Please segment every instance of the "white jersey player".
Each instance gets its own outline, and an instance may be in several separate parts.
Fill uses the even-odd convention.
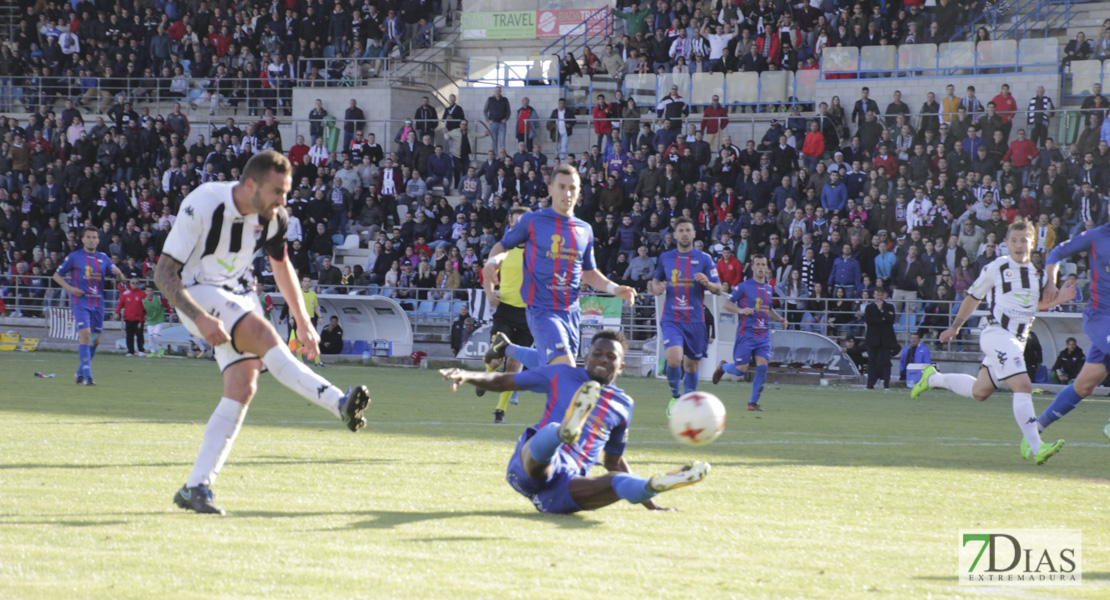
[[[923,391],[933,388],[944,388],[966,397],[985,400],[1005,381],[1013,393],[1013,413],[1030,451],[1028,458],[1033,458],[1039,466],[1063,447],[1063,439],[1053,443],[1042,443],[1038,432],[1032,398],[1032,385],[1024,359],[1026,340],[1037,311],[1051,308],[1074,297],[1074,290],[1062,290],[1054,296],[1042,298],[1042,287],[1036,269],[1030,261],[1032,247],[1035,240],[1035,229],[1029,221],[1016,221],[1009,226],[1006,241],[1010,254],[995,260],[984,267],[968,291],[951,326],[940,335],[940,341],[945,344],[953,339],[967,320],[983,301],[987,302],[989,315],[980,335],[980,348],[984,356],[977,378],[964,374],[941,374],[932,366],[925,369],[920,380],[911,391],[911,398],[916,399]]]
[[[286,197],[291,187],[292,167],[287,158],[270,150],[253,156],[245,166],[240,181],[235,183],[209,183],[201,185],[184,199],[155,271],[155,283],[176,310],[188,330],[211,345],[224,379],[224,395],[209,421],[191,476],[173,498],[179,507],[202,513],[224,513],[213,501],[209,487],[224,464],[254,394],[260,372],[268,369],[282,384],[345,421],[353,432],[365,426],[364,412],[370,401],[365,385],[343,391],[316,374],[294,357],[263,313],[256,294],[251,291],[253,256],[262,249],[269,256],[278,288],[297,322],[309,323],[294,270],[286,255]],[[309,327],[299,338],[302,353],[313,359],[318,353],[319,335]]]

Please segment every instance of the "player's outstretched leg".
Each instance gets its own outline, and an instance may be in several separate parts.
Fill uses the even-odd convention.
[[[504,360],[506,350],[511,343],[508,337],[502,332],[497,332],[491,336],[489,347],[484,356],[484,362],[488,367],[494,360]]]
[[[571,402],[558,429],[558,437],[565,444],[572,444],[576,442],[582,431],[585,422],[596,405],[600,397],[601,386],[598,382],[590,380],[582,385]]]
[[[656,494],[694,484],[704,479],[710,471],[710,465],[703,461],[693,461],[673,470],[653,476],[648,482],[647,486],[649,490]]]
[[[973,390],[977,379],[971,375],[961,374],[940,374],[935,367],[931,365],[922,371],[921,378],[911,390],[911,399],[915,399],[926,390],[937,388],[946,389],[964,397],[975,398]]]
[[[326,409],[338,418],[346,420],[349,429],[356,432],[366,424],[362,414],[369,404],[369,395],[365,386],[357,386],[344,392],[314,372],[306,365],[295,358],[286,346],[278,343],[262,356],[262,361],[278,381],[308,400]]]
[[[743,377],[746,373],[746,371],[742,370],[733,362],[721,361],[714,373],[712,381],[713,383],[718,385],[724,374],[729,374],[738,377]]]
[[[1075,385],[1074,382],[1067,386],[1058,393],[1053,401],[1037,418],[1037,423],[1039,431],[1044,431],[1047,427],[1073,410],[1083,399],[1074,389]]]
[[[570,483],[570,492],[575,503],[583,510],[594,510],[608,506],[622,500],[635,504],[642,504],[651,500],[660,493],[697,483],[706,477],[710,469],[709,464],[702,461],[694,461],[671,471],[659,474],[649,479],[629,473],[611,473],[598,477],[575,477]]]

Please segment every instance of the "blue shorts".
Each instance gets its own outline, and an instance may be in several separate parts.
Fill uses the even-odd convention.
[[[75,329],[79,331],[86,328],[90,329],[92,333],[102,333],[104,329],[103,327],[105,312],[103,308],[94,308],[76,305],[72,307],[75,323]]]
[[[1090,346],[1086,354],[1086,363],[1095,364],[1104,364],[1110,371],[1110,344],[1107,340],[1110,335],[1110,316],[1099,312],[1085,310],[1083,314],[1083,331],[1091,342]]]
[[[540,352],[540,364],[547,364],[558,355],[569,354],[572,358],[577,356],[580,340],[580,332],[579,325],[581,310],[577,307],[571,310],[560,311],[530,307],[526,311],[527,323],[534,339],[534,348]]]
[[[573,501],[569,489],[569,482],[580,475],[580,470],[572,457],[561,450],[555,453],[552,463],[552,473],[546,481],[530,478],[521,459],[521,453],[525,443],[535,435],[536,429],[530,427],[523,432],[519,439],[507,468],[506,479],[510,486],[520,494],[529,499],[540,512],[562,514],[577,512],[584,510]]]
[[[681,323],[672,321],[662,321],[660,325],[664,350],[672,347],[681,346],[685,357],[695,360],[700,360],[707,357],[707,343],[708,333],[704,322]]]
[[[761,337],[754,337],[742,336],[736,338],[733,350],[733,356],[735,364],[741,366],[749,364],[753,357],[761,357],[770,361],[770,355],[771,345],[769,336]]]

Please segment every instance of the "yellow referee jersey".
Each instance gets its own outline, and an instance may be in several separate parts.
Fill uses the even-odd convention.
[[[526,307],[520,292],[523,281],[523,260],[524,252],[522,248],[515,248],[508,251],[507,256],[500,266],[500,284],[499,291],[501,302],[515,307],[522,308]]]

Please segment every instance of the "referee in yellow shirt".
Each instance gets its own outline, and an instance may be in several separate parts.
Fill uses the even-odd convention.
[[[491,281],[482,282],[491,307],[496,308],[493,318],[491,330],[491,342],[498,334],[504,334],[512,344],[527,347],[533,346],[534,341],[525,315],[526,305],[522,298],[520,291],[523,281],[523,248],[516,248],[509,251],[506,257],[499,267],[499,275],[500,285],[498,290],[494,290]],[[505,411],[510,402],[515,403],[516,391],[501,392],[494,414],[494,424],[504,424]],[[511,210],[505,230],[514,226],[521,215],[530,212],[529,208],[517,207]],[[503,370],[508,373],[515,373],[521,370],[520,362],[506,356]],[[491,362],[486,368],[490,371],[500,370],[500,359]]]

